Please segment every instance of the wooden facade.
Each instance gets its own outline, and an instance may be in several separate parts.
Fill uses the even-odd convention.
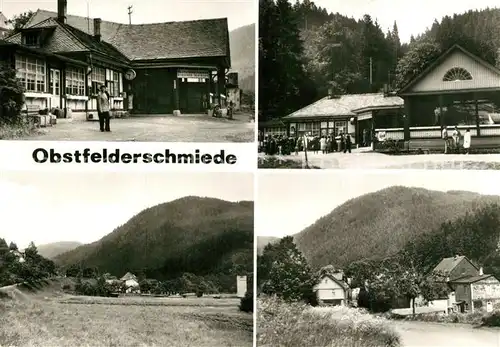
[[[81,114],[90,119],[96,111],[96,96],[99,86],[104,84],[108,87],[112,111],[127,111],[138,114],[206,113],[213,102],[224,106],[226,90],[226,75],[231,63],[229,51],[229,36],[226,19],[141,25],[125,25],[93,19],[89,22],[86,18],[66,15],[66,0],[58,0],[58,13],[38,10],[20,32],[8,38],[2,44],[4,61],[8,60],[18,70],[18,76],[26,85],[26,103],[49,109],[57,107],[66,110],[65,114]],[[174,37],[176,32],[192,38],[180,44]],[[130,70],[136,76],[129,79],[124,78]],[[151,39],[144,42],[144,35],[149,35]],[[33,77],[36,85],[31,84]]]
[[[486,148],[497,147],[500,143],[500,70],[468,52],[459,46],[453,46],[420,75],[399,91],[398,95],[404,99],[404,113],[400,115],[400,126],[382,127],[375,127],[375,133],[384,134],[384,138],[403,142],[406,149],[411,150],[422,148],[429,149],[443,148],[442,131],[446,127],[450,134],[456,126],[463,134],[468,128],[472,137],[472,143],[471,148]]]
[[[354,144],[366,145],[368,133],[370,138],[376,124],[386,126],[393,123],[403,109],[403,101],[400,97],[386,93],[368,93],[366,94],[352,94],[326,97],[281,119],[285,124],[287,136],[300,137],[306,134],[313,136],[333,136],[337,137],[341,134],[349,134]],[[276,131],[270,126],[265,132],[272,133]]]

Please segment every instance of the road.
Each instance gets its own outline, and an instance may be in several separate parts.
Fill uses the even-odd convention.
[[[401,334],[403,342],[402,347],[500,347],[500,329],[490,328],[475,328],[469,325],[457,324],[446,324],[410,321],[394,321],[390,324]]]
[[[156,142],[254,142],[255,123],[249,121],[249,114],[237,113],[233,120],[210,117],[206,115],[185,115],[176,117],[167,115],[149,116],[135,116],[130,118],[116,119],[111,119],[111,132],[100,132],[98,121],[83,121],[77,120],[69,121],[62,121],[54,126],[39,129],[39,134],[17,139],[22,140],[51,141],[133,141]]]
[[[473,154],[469,155],[455,154],[396,155],[390,155],[368,151],[365,149],[355,149],[351,154],[337,153],[326,154],[318,153],[307,153],[309,166],[324,169],[410,169],[461,170],[465,169],[474,170],[500,170],[500,154]],[[275,156],[277,163],[275,168],[279,168],[279,161],[283,161],[283,168],[286,168],[285,162],[294,161],[305,166],[305,156],[303,151],[297,155]],[[266,159],[270,157],[259,152],[259,167],[263,167]]]

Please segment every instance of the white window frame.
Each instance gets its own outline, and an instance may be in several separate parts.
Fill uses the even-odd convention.
[[[45,93],[47,86],[47,74],[46,63],[43,59],[19,55],[15,55],[16,73],[16,77],[18,78],[25,89],[26,92]]]
[[[86,96],[85,86],[86,88],[86,79],[85,72],[83,68],[70,67],[66,69],[66,95],[82,96]]]

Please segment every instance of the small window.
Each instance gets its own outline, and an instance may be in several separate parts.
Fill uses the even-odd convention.
[[[34,33],[26,33],[24,36],[24,44],[27,46],[38,46],[39,44],[39,38],[38,34]]]
[[[472,80],[472,76],[466,69],[456,67],[451,69],[446,72],[443,78],[443,81],[459,81]]]

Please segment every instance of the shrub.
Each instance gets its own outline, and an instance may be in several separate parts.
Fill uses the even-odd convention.
[[[257,345],[300,347],[298,346],[337,347],[351,346],[356,347],[397,347],[401,345],[400,336],[390,327],[390,323],[385,319],[373,317],[362,310],[343,307],[336,307],[314,308],[306,304],[294,303],[286,303],[274,297],[259,299]]]
[[[62,290],[67,291],[71,290],[71,285],[69,284],[65,284],[62,286]]]
[[[16,76],[16,70],[5,64],[0,64],[0,125],[5,124],[19,124],[21,121],[21,110],[24,103],[24,89],[20,82]]]
[[[203,295],[203,291],[201,290],[197,290],[196,293],[197,298],[198,297],[202,297]]]
[[[500,327],[500,311],[496,311],[492,313],[487,315],[482,318],[482,324],[483,326],[496,327]]]
[[[254,302],[253,297],[253,293],[251,292],[247,292],[243,298],[241,298],[239,307],[240,311],[247,312],[253,312],[253,304]]]

